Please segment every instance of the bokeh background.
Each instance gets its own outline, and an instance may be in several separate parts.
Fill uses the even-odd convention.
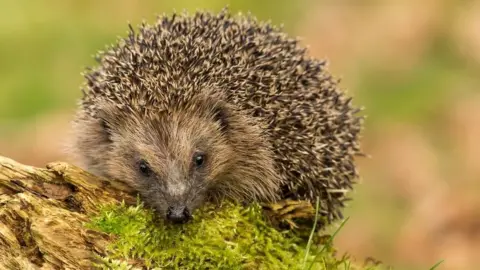
[[[94,64],[93,54],[127,33],[127,22],[137,25],[143,20],[152,23],[157,14],[202,8],[218,11],[228,3],[232,11],[251,11],[259,19],[285,25],[284,30],[295,36],[300,36],[312,55],[328,60],[331,72],[342,81],[342,87],[355,97],[355,103],[366,107],[367,118],[362,147],[372,157],[358,161],[362,178],[346,214],[350,219],[336,239],[336,244],[340,251],[349,253],[360,261],[370,256],[398,269],[427,269],[440,260],[445,260],[438,269],[480,269],[480,97],[480,1],[415,0],[363,0],[323,1],[303,0],[231,1],[209,0],[201,1],[49,0],[39,1],[17,0],[0,0],[0,154],[31,165],[42,166],[51,161],[68,159],[63,152],[62,142],[68,138],[69,123],[80,95],[81,73],[86,66]]]

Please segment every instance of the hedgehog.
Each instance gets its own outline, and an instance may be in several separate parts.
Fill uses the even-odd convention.
[[[330,222],[342,217],[342,211],[358,175],[354,160],[361,153],[359,141],[363,118],[357,114],[363,109],[352,106],[352,98],[338,88],[339,82],[327,70],[325,61],[308,56],[307,49],[301,46],[298,38],[291,38],[279,27],[259,20],[250,14],[232,14],[226,7],[219,12],[204,11],[158,16],[154,24],[148,24],[144,21],[135,29],[129,24],[128,34],[96,55],[97,66],[85,68],[81,99],[73,123],[74,140],[71,146],[71,151],[83,167],[94,174],[130,184],[139,194],[144,202],[166,221],[185,223],[191,219],[194,211],[206,202],[220,202],[224,198],[244,203],[257,202],[271,205],[289,201],[319,202],[318,214]]]

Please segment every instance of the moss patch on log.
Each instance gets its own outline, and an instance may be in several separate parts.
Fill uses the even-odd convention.
[[[196,211],[193,221],[183,225],[172,225],[157,219],[151,210],[146,208],[139,202],[136,206],[118,205],[109,205],[102,208],[99,215],[93,217],[88,227],[114,235],[116,239],[108,248],[110,256],[103,258],[103,269],[139,269],[145,265],[150,269],[368,269],[354,267],[347,258],[336,258],[335,252],[330,243],[318,243],[322,237],[312,237],[312,244],[307,255],[307,243],[305,239],[288,230],[280,231],[270,226],[264,218],[261,207],[256,203],[246,207],[229,202],[225,202],[218,206],[207,205]]]

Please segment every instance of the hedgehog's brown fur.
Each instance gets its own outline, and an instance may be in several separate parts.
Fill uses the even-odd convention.
[[[226,9],[217,14],[206,12],[160,17],[154,25],[142,24],[137,34],[131,27],[128,37],[98,56],[100,66],[85,73],[87,81],[75,124],[76,142],[73,149],[86,167],[98,174],[135,184],[146,199],[163,213],[167,204],[180,199],[164,191],[165,182],[178,180],[188,182],[190,207],[195,208],[209,195],[223,195],[244,201],[252,199],[269,202],[285,199],[313,201],[320,196],[320,214],[331,220],[341,217],[347,190],[351,189],[357,174],[353,156],[360,154],[358,141],[362,122],[351,102],[337,87],[338,82],[325,70],[325,62],[307,57],[306,50],[300,47],[297,40],[289,38],[277,28],[248,16],[231,16]],[[192,176],[190,158],[198,143],[205,145],[209,162],[203,176]],[[139,180],[135,160],[140,156],[147,158],[156,175],[154,180]]]

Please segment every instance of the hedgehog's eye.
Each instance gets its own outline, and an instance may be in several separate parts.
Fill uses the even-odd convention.
[[[141,173],[145,176],[149,176],[151,174],[151,170],[148,164],[145,160],[141,160],[138,165],[138,168]]]
[[[203,166],[205,162],[205,154],[201,152],[196,152],[193,157],[193,161],[196,167],[199,168]]]

